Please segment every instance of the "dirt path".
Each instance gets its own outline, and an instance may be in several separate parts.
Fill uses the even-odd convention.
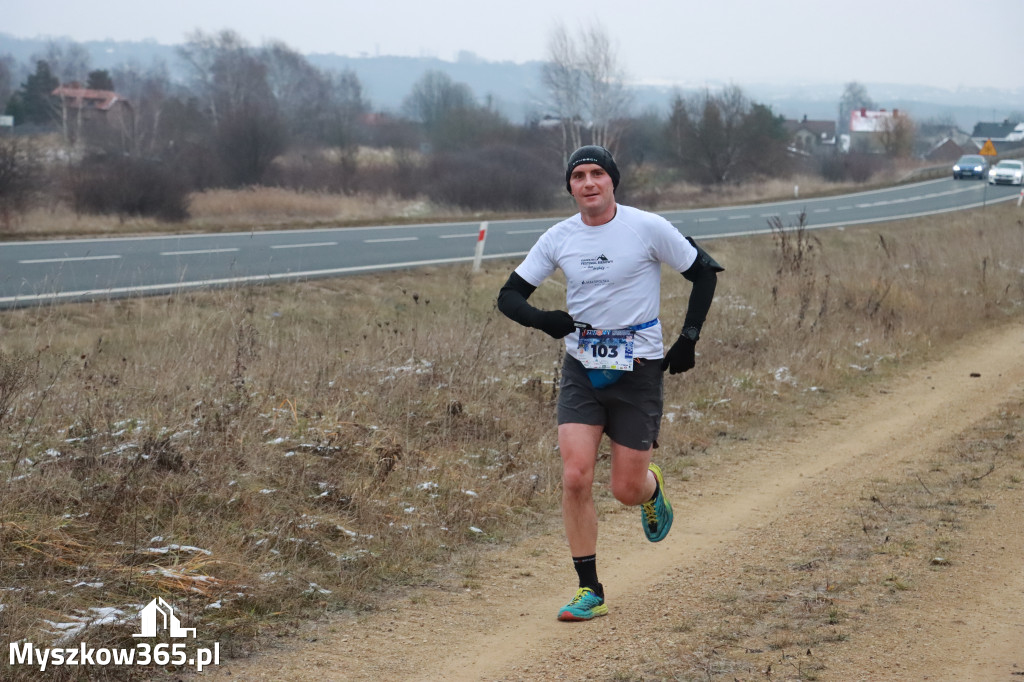
[[[670,537],[656,546],[644,541],[636,513],[603,500],[599,566],[611,614],[586,624],[556,622],[555,611],[571,596],[575,581],[559,527],[509,549],[480,555],[445,586],[414,589],[387,610],[356,618],[339,618],[312,625],[299,644],[292,640],[247,660],[228,661],[202,677],[227,680],[464,680],[653,679],[640,671],[677,666],[674,679],[965,680],[1015,680],[1024,675],[1024,484],[994,486],[986,492],[985,509],[966,521],[970,526],[957,534],[956,561],[938,571],[911,561],[913,587],[866,607],[855,585],[829,600],[830,608],[851,610],[841,635],[810,650],[786,654],[784,631],[765,635],[783,647],[740,651],[754,665],[728,673],[717,666],[716,651],[684,649],[697,640],[730,641],[728,595],[761,574],[764,583],[814,538],[851,534],[850,507],[871,498],[877,482],[908,471],[927,472],[936,452],[1008,402],[1024,405],[1024,331],[1016,326],[973,339],[942,360],[863,395],[849,396],[793,425],[776,425],[764,441],[713,445],[715,462],[684,482],[667,475],[677,518]],[[766,608],[789,597],[785,592],[760,596]],[[1024,478],[1019,459],[1014,481]]]

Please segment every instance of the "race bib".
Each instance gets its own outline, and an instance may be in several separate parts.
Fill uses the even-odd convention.
[[[579,331],[579,341],[576,353],[577,359],[588,369],[608,369],[624,371],[633,371],[633,350],[635,331],[631,329],[605,330],[593,329],[584,329]]]

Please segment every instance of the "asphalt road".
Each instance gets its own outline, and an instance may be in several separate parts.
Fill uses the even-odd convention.
[[[188,290],[250,283],[330,277],[373,271],[473,261],[479,233],[479,222],[411,225],[101,239],[56,240],[0,243],[0,308],[141,295],[168,294]],[[1019,198],[1019,187],[991,186],[983,182],[942,179],[868,192],[818,199],[803,199],[747,206],[660,212],[684,233],[699,240],[770,232],[769,219],[779,217],[785,226],[795,225],[802,212],[809,230],[889,221],[979,207]],[[484,257],[489,259],[521,257],[555,219],[490,221],[485,240]]]

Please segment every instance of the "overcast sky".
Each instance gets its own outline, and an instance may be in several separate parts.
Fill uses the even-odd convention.
[[[153,40],[165,44],[179,44],[195,29],[212,32],[231,28],[253,45],[276,38],[302,53],[322,52],[353,56],[376,55],[430,56],[452,61],[464,50],[488,60],[521,62],[544,59],[552,30],[561,22],[573,35],[596,21],[612,37],[619,60],[633,80],[694,86],[717,81],[746,85],[758,83],[886,83],[927,85],[951,89],[980,86],[1014,89],[1024,88],[1024,1],[883,0],[592,0],[580,3],[537,0],[498,2],[487,0],[279,0],[271,3],[248,0],[176,0],[152,3],[135,0],[0,0],[0,31],[22,38],[67,37],[76,40]]]

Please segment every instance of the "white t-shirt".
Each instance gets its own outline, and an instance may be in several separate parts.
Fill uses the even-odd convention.
[[[575,321],[588,323],[597,329],[622,329],[648,322],[658,317],[660,308],[660,283],[662,262],[681,273],[690,268],[698,255],[697,251],[674,226],[661,216],[627,206],[617,205],[615,218],[602,226],[587,226],[579,213],[553,226],[542,235],[515,272],[531,285],[538,286],[557,269],[561,269],[566,277],[568,312]],[[635,333],[633,357],[655,359],[664,357],[661,323]],[[574,355],[578,344],[578,332],[565,337],[567,351]]]

